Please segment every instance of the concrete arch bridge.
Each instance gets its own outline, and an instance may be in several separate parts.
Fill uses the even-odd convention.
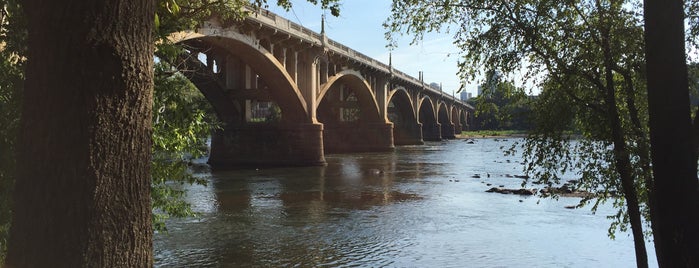
[[[226,23],[213,18],[206,22],[195,32],[182,32],[172,36],[173,41],[185,43],[188,52],[180,58],[183,72],[203,94],[212,105],[224,128],[213,132],[209,163],[216,168],[245,165],[288,166],[323,165],[326,153],[388,151],[399,145],[414,145],[429,141],[455,138],[455,134],[467,129],[469,114],[474,110],[469,105],[425,84],[423,80],[412,77],[374,59],[368,57],[330,39],[323,33],[319,34],[262,9],[242,21]]]

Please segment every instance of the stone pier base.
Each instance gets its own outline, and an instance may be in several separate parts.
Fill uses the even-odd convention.
[[[422,128],[423,138],[424,141],[442,141],[441,126],[438,122],[434,124],[423,124]]]
[[[418,123],[413,124],[395,125],[393,130],[394,136],[394,145],[398,146],[403,145],[423,145],[422,124]]]
[[[461,135],[461,134],[463,130],[463,128],[461,124],[455,124],[454,127],[454,131],[455,135]]]
[[[441,135],[443,139],[455,139],[455,125],[450,123],[446,123],[448,124],[441,124]]]
[[[240,127],[228,127],[222,130],[215,131],[212,135],[211,149],[209,163],[215,169],[222,169],[236,167],[281,166],[312,166],[325,165],[323,142],[323,126],[319,124],[300,124],[296,125],[251,125]]]
[[[345,123],[347,124],[324,125],[323,135],[324,147],[326,153],[370,152],[390,151],[394,149],[393,140],[393,125],[385,123],[369,123],[365,124],[353,123]]]

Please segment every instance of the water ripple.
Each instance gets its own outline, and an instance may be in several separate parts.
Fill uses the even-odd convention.
[[[629,267],[634,265],[633,244],[629,236],[620,233],[613,242],[605,236],[609,221],[604,216],[615,212],[611,206],[602,206],[595,216],[585,210],[570,210],[562,208],[575,200],[565,199],[553,200],[484,193],[487,187],[484,183],[515,185],[519,182],[501,175],[514,174],[521,169],[515,158],[503,158],[499,147],[505,143],[484,139],[474,146],[462,142],[444,143],[430,143],[426,146],[398,147],[395,152],[327,156],[328,166],[293,169],[244,170],[211,174],[209,187],[192,186],[189,197],[200,217],[193,219],[173,219],[167,222],[170,234],[156,234],[154,241],[156,266],[161,267],[596,267]],[[470,178],[474,174],[494,174],[490,177]],[[648,258],[654,258],[651,246]]]

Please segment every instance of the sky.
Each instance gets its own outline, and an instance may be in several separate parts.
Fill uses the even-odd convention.
[[[389,50],[385,47],[388,43],[384,36],[386,31],[382,25],[390,14],[391,0],[342,0],[339,17],[332,16],[328,10],[326,16],[325,30],[328,37],[363,54],[387,64],[389,60]],[[398,70],[417,78],[421,70],[423,74],[425,83],[440,82],[445,93],[452,93],[459,89],[461,82],[457,74],[458,69],[457,65],[458,49],[453,43],[452,35],[445,33],[431,33],[425,35],[425,40],[410,46],[411,36],[404,36],[399,39],[398,47],[394,48],[391,56],[393,67]],[[321,29],[321,17],[324,12],[321,8],[305,1],[293,1],[293,8],[288,12],[270,3],[269,10],[289,20],[319,33]],[[477,86],[476,81],[466,83],[465,90],[476,96]]]

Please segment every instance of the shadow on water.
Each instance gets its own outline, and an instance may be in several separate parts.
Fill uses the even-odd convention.
[[[400,159],[430,152],[416,149],[409,149],[404,153],[376,153],[327,156],[328,165],[319,167],[261,169],[242,169],[211,173],[209,188],[190,189],[190,194],[196,210],[202,211],[199,219],[168,222],[170,233],[179,233],[156,241],[156,248],[161,247],[157,243],[169,243],[168,250],[156,250],[156,263],[161,266],[178,265],[184,263],[195,265],[234,265],[272,266],[293,264],[302,266],[356,264],[365,262],[372,265],[388,262],[386,251],[392,248],[382,246],[386,241],[372,232],[366,232],[356,228],[378,218],[375,212],[377,207],[423,199],[418,193],[395,185],[401,182],[418,180],[436,172],[437,163],[404,161]]]
[[[239,212],[250,208],[257,202],[278,203],[284,208],[296,213],[305,207],[312,206],[311,210],[318,210],[318,203],[328,208],[365,209],[375,206],[420,199],[419,193],[398,191],[394,183],[409,180],[414,180],[434,173],[434,164],[417,162],[396,164],[396,154],[356,154],[351,157],[339,156],[328,156],[328,166],[296,168],[285,168],[258,170],[241,170],[213,173],[211,186],[216,195],[217,209],[223,211]]]

